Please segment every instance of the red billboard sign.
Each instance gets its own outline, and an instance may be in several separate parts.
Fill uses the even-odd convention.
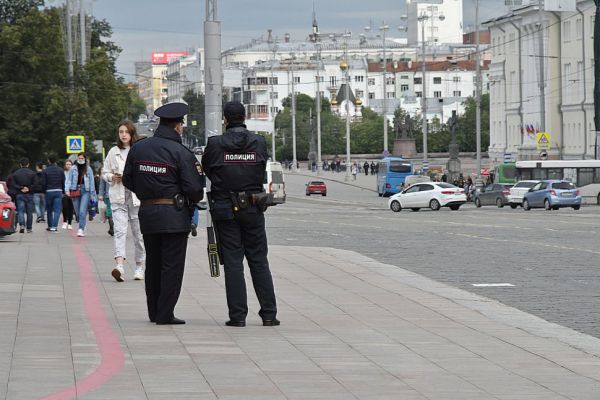
[[[151,55],[152,64],[168,64],[171,60],[188,55],[188,52],[152,52]]]

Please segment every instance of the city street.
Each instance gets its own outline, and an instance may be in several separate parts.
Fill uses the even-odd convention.
[[[556,211],[533,210],[526,212],[521,209],[486,207],[478,209],[469,203],[456,212],[445,208],[438,212],[428,210],[393,212],[387,208],[387,199],[380,199],[375,192],[344,184],[328,181],[328,197],[315,196],[305,197],[304,185],[310,178],[287,173],[286,186],[289,197],[286,206],[272,208],[268,214],[269,237],[272,244],[303,246],[324,246],[355,251],[384,263],[398,266],[439,281],[488,297],[545,319],[600,338],[600,317],[596,311],[600,308],[600,208],[595,206],[584,207],[577,212],[569,208]],[[348,183],[375,188],[375,176],[359,176],[357,181]],[[323,178],[343,179],[343,175],[324,172]],[[483,284],[511,284],[503,287],[476,287]]]

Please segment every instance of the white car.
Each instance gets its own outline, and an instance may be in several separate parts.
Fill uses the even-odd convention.
[[[540,180],[525,180],[517,182],[510,190],[510,192],[507,197],[509,205],[513,209],[517,208],[517,206],[522,206],[524,196],[529,190],[531,188],[537,184]]]
[[[451,184],[440,182],[430,182],[428,183],[418,183],[413,185],[401,192],[390,197],[388,204],[391,210],[395,212],[399,212],[404,208],[409,208],[414,211],[418,211],[421,208],[430,208],[434,211],[438,211],[442,207],[448,207],[452,210],[458,210],[462,204],[466,204],[467,200],[463,190]]]

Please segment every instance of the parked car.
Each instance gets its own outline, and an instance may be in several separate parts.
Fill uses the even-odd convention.
[[[582,199],[578,190],[573,183],[567,181],[551,180],[537,182],[524,196],[523,201],[523,209],[528,211],[532,208],[539,208],[543,207],[547,210],[557,210],[562,207],[571,207],[576,210],[580,208]]]
[[[327,188],[325,182],[321,181],[309,181],[306,185],[306,196],[310,196],[312,194],[321,194],[322,196],[326,196],[327,194]]]
[[[537,180],[525,180],[517,182],[511,189],[510,187],[510,192],[508,196],[508,200],[509,204],[512,209],[516,209],[518,206],[522,206],[523,200],[524,195],[534,186],[541,181]]]
[[[4,236],[12,234],[16,232],[17,226],[17,218],[16,207],[7,193],[6,184],[5,182],[0,182],[0,236]]]
[[[481,207],[487,205],[496,205],[499,209],[510,203],[508,200],[509,191],[512,185],[508,184],[489,184],[483,187],[479,190],[477,190],[474,196],[474,202],[476,207]]]
[[[442,207],[448,207],[452,210],[458,210],[462,204],[466,204],[466,196],[462,189],[450,184],[442,182],[431,182],[427,183],[418,183],[413,185],[401,192],[389,198],[388,205],[392,211],[398,212],[405,208],[409,208],[414,211],[418,211],[422,208],[430,208],[434,211],[438,211]]]

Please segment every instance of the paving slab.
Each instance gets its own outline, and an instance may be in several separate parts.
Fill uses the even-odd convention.
[[[73,237],[71,232],[48,233],[36,225],[32,234],[18,234],[0,240],[0,398],[9,399],[252,399],[295,399],[512,400],[599,399],[600,390],[600,341],[491,300],[420,276],[396,266],[383,264],[354,252],[323,247],[270,246],[270,256],[282,325],[278,327],[262,327],[254,294],[250,292],[247,328],[232,328],[222,325],[227,318],[223,278],[210,278],[205,249],[205,234],[189,240],[184,287],[175,313],[189,323],[181,326],[157,326],[147,320],[143,282],[133,281],[133,269],[128,265],[124,284],[112,280],[112,241],[102,223],[91,222],[86,239]]]

